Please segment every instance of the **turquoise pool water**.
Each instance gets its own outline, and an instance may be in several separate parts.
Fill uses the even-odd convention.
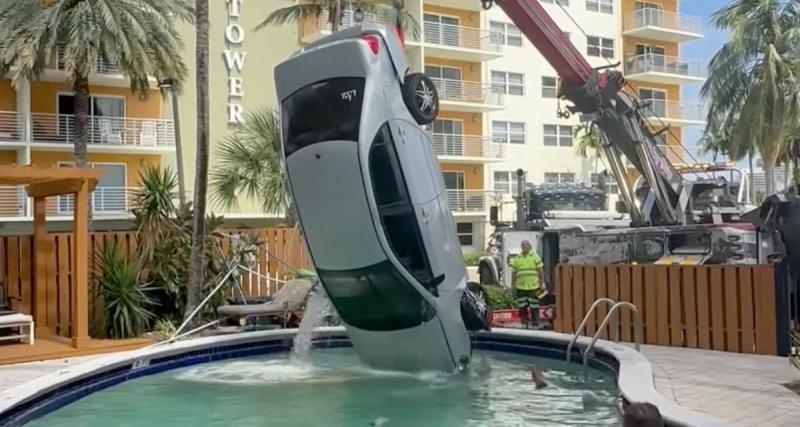
[[[376,371],[363,367],[351,349],[313,350],[310,363],[298,363],[287,354],[227,361],[175,370],[130,381],[91,395],[31,423],[25,427],[225,427],[308,426],[343,427],[381,425],[386,427],[537,426],[575,425],[610,426],[619,424],[615,378],[593,370],[587,380],[575,364],[568,366],[561,361],[485,351],[476,352],[472,373],[466,376],[435,373],[410,374]],[[536,391],[529,372],[533,365],[542,370],[550,386]]]

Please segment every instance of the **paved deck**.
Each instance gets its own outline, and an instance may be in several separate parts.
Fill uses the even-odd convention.
[[[89,339],[80,349],[73,348],[68,338],[49,336],[36,339],[34,346],[26,343],[14,344],[0,344],[0,365],[40,361],[45,360],[52,360],[96,354],[109,353],[137,349],[151,344],[152,340],[139,338],[135,339],[108,340],[96,339]]]
[[[738,354],[712,351],[643,345],[641,350],[653,366],[656,389],[664,396],[687,408],[705,413],[721,421],[737,426],[800,426],[800,396],[781,385],[787,382],[800,379],[800,371],[790,365],[788,359],[768,356]]]
[[[652,364],[657,390],[664,396],[687,408],[705,413],[721,421],[737,426],[800,426],[800,396],[785,388],[781,384],[794,380],[800,380],[800,371],[790,365],[786,358],[752,355],[746,355],[711,351],[642,345],[642,352]],[[102,356],[87,356],[65,359],[0,366],[0,391],[10,388],[60,369],[68,365],[80,363]]]

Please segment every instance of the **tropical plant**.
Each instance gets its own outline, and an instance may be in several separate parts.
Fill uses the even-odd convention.
[[[280,151],[280,123],[275,110],[263,108],[254,112],[247,113],[243,124],[221,143],[218,149],[210,179],[212,203],[224,209],[237,209],[239,200],[242,196],[259,202],[263,210],[268,213],[282,213],[287,211],[288,201],[286,178]]]
[[[721,129],[730,128],[730,139],[727,143],[726,151],[733,159],[739,159],[757,150],[764,162],[767,194],[773,194],[775,185],[775,166],[786,146],[788,134],[800,118],[800,85],[798,81],[798,67],[800,39],[800,11],[795,0],[734,0],[712,15],[712,22],[717,28],[730,31],[728,40],[709,63],[709,77],[701,89],[701,96],[710,104],[707,119],[710,127]]]
[[[259,30],[267,26],[278,26],[291,22],[295,23],[311,21],[318,21],[325,16],[332,32],[337,32],[341,27],[346,11],[360,9],[367,15],[376,16],[381,23],[388,19],[395,21],[404,31],[412,33],[415,38],[419,37],[420,27],[414,16],[405,9],[403,0],[310,0],[274,10],[265,20],[255,28]]]
[[[510,309],[515,307],[515,301],[512,290],[503,286],[491,285],[483,285],[482,289],[485,295],[487,304],[492,310],[497,310]]]
[[[471,252],[462,255],[462,260],[466,266],[477,266],[479,261],[481,257],[485,256],[485,253],[479,252]]]
[[[596,158],[594,159],[602,158],[603,152],[603,148],[599,129],[592,123],[586,123],[578,125],[574,129],[573,134],[575,141],[575,150],[578,155],[583,158]]]
[[[14,83],[37,77],[58,58],[58,62],[62,63],[72,85],[75,106],[74,137],[74,159],[77,166],[82,167],[86,165],[89,113],[89,77],[100,60],[110,61],[129,80],[131,89],[141,97],[146,97],[150,90],[149,76],[170,77],[179,85],[187,71],[180,55],[175,54],[182,50],[183,43],[175,27],[175,19],[191,21],[193,12],[187,0],[128,0],[112,1],[90,0],[0,0],[0,76],[10,72]]]
[[[103,329],[107,338],[127,338],[139,336],[146,328],[155,315],[148,309],[155,302],[147,295],[151,289],[141,284],[138,279],[139,264],[136,259],[130,257],[123,252],[115,242],[106,242],[98,256],[97,263],[99,270],[97,275],[99,295],[105,308],[104,325]]]
[[[188,268],[187,295],[184,318],[188,319],[200,302],[205,281],[204,271],[206,240],[206,223],[205,218],[207,195],[209,152],[209,35],[209,15],[208,0],[195,0],[196,42],[195,56],[196,60],[196,85],[197,125],[196,158],[193,207],[195,211],[193,216],[191,246]]]
[[[171,319],[164,318],[156,321],[153,327],[153,332],[159,341],[163,341],[168,339],[176,332],[177,328],[177,322]]]

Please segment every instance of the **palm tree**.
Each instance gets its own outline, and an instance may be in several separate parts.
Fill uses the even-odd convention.
[[[365,14],[380,15],[385,16],[389,15],[406,31],[410,31],[415,38],[419,37],[419,24],[413,16],[404,7],[403,0],[391,0],[391,5],[385,0],[307,0],[307,1],[275,10],[261,23],[257,26],[256,30],[273,25],[283,25],[290,22],[297,23],[311,21],[318,21],[327,14],[327,23],[331,25],[331,32],[336,32],[340,29],[346,10],[351,7],[363,10]]]
[[[287,211],[288,199],[286,180],[280,152],[280,123],[276,112],[269,107],[254,112],[248,113],[243,125],[239,128],[220,145],[210,179],[211,191],[211,201],[221,208],[228,210],[238,207],[238,198],[242,196],[260,202],[262,209],[268,213],[282,213]]]
[[[209,140],[210,127],[209,118],[209,17],[208,0],[195,0],[196,40],[195,56],[196,60],[196,77],[197,133],[195,181],[193,203],[194,210],[187,290],[187,302],[184,315],[184,320],[188,320],[193,311],[197,308],[201,300],[204,283],[204,275],[206,224],[205,217],[208,174]]]
[[[181,51],[183,44],[174,24],[177,19],[192,21],[192,9],[187,0],[102,1],[98,0],[0,0],[0,75],[10,72],[15,85],[22,80],[35,78],[54,63],[56,53],[70,79],[74,96],[74,156],[76,167],[86,166],[89,114],[89,77],[99,60],[110,61],[130,81],[131,89],[141,97],[146,97],[150,89],[150,76],[172,78],[179,85],[187,72],[180,55],[174,54]]]
[[[587,123],[576,126],[573,135],[576,142],[575,147],[576,154],[583,158],[587,159],[592,158],[597,159],[602,158],[603,152],[603,147],[598,128],[592,123]]]
[[[730,31],[728,40],[712,59],[709,65],[709,77],[701,89],[701,96],[709,102],[708,122],[710,127],[731,128],[731,137],[725,150],[734,158],[741,158],[757,150],[763,160],[766,182],[767,195],[774,193],[775,179],[775,165],[787,144],[787,135],[800,117],[800,88],[798,81],[798,56],[797,47],[800,43],[800,10],[794,0],[735,0],[712,15],[712,22],[716,27]]]

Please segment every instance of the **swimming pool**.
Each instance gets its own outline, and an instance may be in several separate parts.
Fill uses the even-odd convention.
[[[586,379],[574,365],[557,360],[491,351],[478,351],[470,375],[432,373],[410,374],[372,370],[363,366],[350,348],[313,350],[309,364],[295,360],[287,353],[218,362],[179,369],[137,379],[89,396],[25,425],[32,427],[129,427],[138,426],[159,427],[288,426],[293,425],[343,427],[386,423],[387,426],[426,426],[449,427],[463,426],[574,425],[610,426],[619,424],[615,377],[609,373],[592,370]],[[542,370],[549,386],[537,391],[531,379],[530,370],[533,365]]]

